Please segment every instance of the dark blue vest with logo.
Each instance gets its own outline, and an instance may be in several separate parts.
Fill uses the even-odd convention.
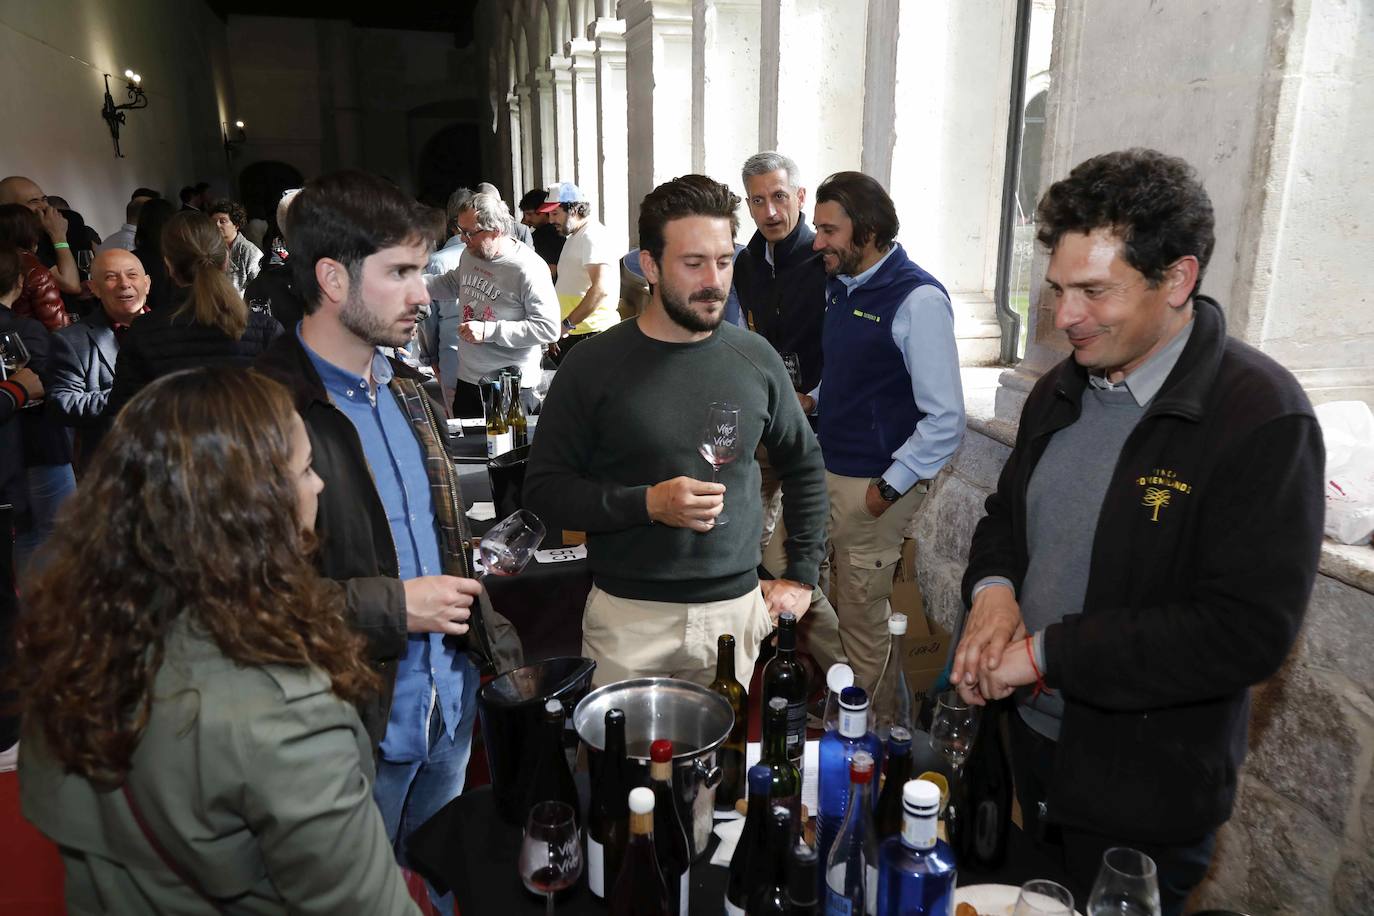
[[[893,452],[909,439],[924,414],[917,407],[903,356],[892,336],[892,321],[899,307],[918,286],[931,285],[948,295],[941,283],[911,260],[896,242],[891,253],[868,281],[850,293],[837,277],[828,281],[822,341],[823,367],[818,433],[827,470],[840,476],[872,478],[889,468]]]

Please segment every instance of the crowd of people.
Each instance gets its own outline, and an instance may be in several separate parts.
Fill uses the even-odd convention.
[[[673,178],[641,201],[635,250],[597,221],[586,193],[567,181],[522,196],[518,222],[494,186],[456,190],[440,214],[381,178],[353,170],[322,176],[283,196],[270,228],[250,226],[240,205],[188,186],[179,211],[148,188],[134,191],[122,226],[99,245],[27,177],[0,181],[0,329],[18,331],[30,360],[0,383],[1,487],[14,508],[20,609],[12,667],[23,715],[19,757],[24,814],[62,848],[71,912],[412,912],[401,874],[407,836],[463,790],[481,677],[520,665],[520,641],[477,580],[445,419],[483,416],[481,381],[512,368],[538,425],[529,455],[524,500],[550,527],[585,531],[593,584],[582,623],[583,654],[597,661],[597,684],[653,674],[710,682],[719,633],[735,634],[736,671],[751,672],[779,614],[791,611],[818,673],[840,660],[873,692],[889,651],[889,599],[904,537],[966,431],[954,308],[948,289],[898,241],[902,222],[885,188],[862,172],[836,172],[810,191],[790,157],[763,151],[742,164],[739,194],[706,175]],[[1229,815],[1243,758],[1247,689],[1276,670],[1294,640],[1313,581],[1322,526],[1321,437],[1302,389],[1278,364],[1227,336],[1221,308],[1197,290],[1215,243],[1210,203],[1187,163],[1149,150],[1096,156],[1050,187],[1037,212],[1055,323],[1074,349],[1030,394],[1016,446],[974,536],[963,592],[971,609],[952,661],[951,681],[970,703],[1009,701],[1016,786],[1029,833],[1062,861],[1074,882],[1091,882],[1103,847],[1130,844],[1156,858],[1166,912],[1175,913],[1205,874],[1217,828]],[[709,403],[735,411],[730,460],[712,474],[700,450]],[[84,294],[74,250],[92,250]],[[737,247],[741,202],[756,230]]]

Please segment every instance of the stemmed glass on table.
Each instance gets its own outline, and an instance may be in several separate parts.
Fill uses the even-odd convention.
[[[7,378],[15,372],[27,366],[30,359],[30,355],[22,338],[18,332],[13,330],[0,332],[0,363],[3,367],[3,378]]]
[[[521,508],[492,527],[481,538],[478,549],[481,562],[478,578],[481,579],[488,575],[507,576],[515,575],[525,567],[545,537],[546,531],[542,522],[534,513]]]
[[[572,808],[564,802],[546,801],[535,804],[530,812],[522,842],[519,860],[519,871],[525,887],[533,893],[542,894],[546,897],[546,915],[551,916],[554,912],[554,894],[575,884],[582,872],[582,856],[580,836]]]
[[[972,748],[978,727],[979,707],[965,703],[953,689],[939,696],[931,727],[931,746],[941,753],[948,762],[955,777],[959,776]]]
[[[1037,879],[1025,883],[1022,887],[1012,916],[1074,916],[1073,901],[1072,894],[1063,886],[1053,881]]]
[[[1088,902],[1088,916],[1160,916],[1161,902],[1158,885],[1156,865],[1150,857],[1136,850],[1124,847],[1113,847],[1106,851]]]
[[[701,455],[712,468],[712,483],[718,482],[718,473],[721,468],[735,460],[739,453],[739,406],[726,402],[712,402],[709,406],[699,449]],[[715,519],[714,525],[718,527],[728,525],[729,519],[723,510]]]

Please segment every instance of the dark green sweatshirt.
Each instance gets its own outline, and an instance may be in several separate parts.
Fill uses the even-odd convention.
[[[783,515],[788,533],[786,578],[815,585],[824,542],[829,507],[821,452],[778,355],[763,337],[724,323],[708,339],[685,345],[649,339],[631,319],[577,346],[561,365],[540,416],[524,487],[524,503],[551,527],[587,531],[589,562],[599,588],[623,598],[690,603],[736,598],[755,587],[762,519],[757,446],[762,443],[783,485]],[[712,469],[699,453],[709,404],[724,400],[740,406],[739,457],[720,472],[729,524],[706,533],[650,523],[645,496],[650,486],[682,475],[709,481]]]

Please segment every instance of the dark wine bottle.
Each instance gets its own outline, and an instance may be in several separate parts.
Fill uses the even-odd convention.
[[[655,800],[654,818],[656,847],[659,865],[668,894],[670,912],[676,916],[687,916],[689,909],[689,884],[691,857],[689,841],[680,813],[674,799],[673,780],[673,746],[670,740],[655,740],[650,747],[650,784]]]
[[[968,759],[961,774],[951,781],[951,805],[956,813],[949,836],[956,860],[972,868],[988,870],[999,868],[1005,860],[1009,832],[1013,790],[1011,772],[1000,730],[1000,717],[991,706],[982,718]]]
[[[552,698],[546,702],[539,741],[523,809],[527,813],[533,805],[545,801],[560,801],[570,806],[574,813],[580,810],[577,792],[564,747],[564,707],[560,700]]]
[[[753,873],[755,857],[761,857],[766,841],[765,822],[771,809],[770,798],[772,774],[767,766],[756,764],[748,770],[748,811],[729,866],[725,904],[725,916],[744,916],[749,888],[757,883],[758,878]]]
[[[794,826],[799,832],[801,828],[801,808],[800,797],[802,782],[801,773],[787,755],[787,721],[788,713],[786,700],[781,697],[774,697],[767,703],[762,724],[760,765],[768,766],[771,774],[770,800],[773,805],[781,805],[794,812]]]
[[[790,850],[794,842],[795,834],[790,810],[781,806],[772,806],[767,823],[767,843],[762,856],[762,867],[753,870],[759,877],[758,881],[751,885],[746,911],[749,916],[787,916],[787,868]]]
[[[788,865],[788,916],[820,916],[820,905],[818,899],[818,856],[816,850],[802,842],[793,845]]]
[[[803,770],[806,726],[807,676],[804,668],[796,656],[796,617],[789,612],[783,612],[778,619],[776,654],[765,666],[762,682],[763,703],[767,703],[777,696],[783,698],[787,705],[787,755],[800,774]]]
[[[633,784],[627,755],[625,731],[625,713],[618,708],[606,711],[604,749],[596,779],[591,788],[587,828],[587,872],[589,887],[594,895],[604,898],[608,894],[621,867],[628,838],[629,822],[628,794]]]
[[[875,813],[875,832],[880,841],[901,831],[903,812],[903,787],[911,777],[911,733],[904,727],[892,726],[887,741],[887,766],[885,782],[879,796]]]
[[[708,688],[723,696],[730,705],[734,716],[734,723],[725,741],[717,751],[717,756],[723,777],[716,788],[715,807],[721,810],[732,810],[745,791],[745,769],[747,734],[747,695],[744,688],[736,678],[734,657],[735,641],[731,634],[723,634],[718,637],[718,652],[716,676]]]
[[[628,798],[630,832],[624,860],[609,898],[610,916],[670,916],[667,892],[656,851],[654,829],[655,797],[652,790],[640,787],[631,791]]]

